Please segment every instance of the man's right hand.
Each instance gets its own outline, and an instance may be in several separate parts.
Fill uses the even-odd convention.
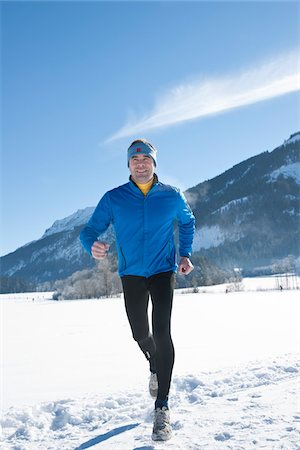
[[[100,260],[104,259],[107,255],[110,245],[106,243],[97,241],[95,241],[92,246],[91,251],[92,255],[95,259]]]

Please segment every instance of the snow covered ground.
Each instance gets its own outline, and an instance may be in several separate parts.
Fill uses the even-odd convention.
[[[171,441],[160,443],[151,441],[153,402],[147,391],[148,376],[147,363],[132,339],[125,315],[122,298],[100,300],[50,301],[50,294],[41,293],[0,296],[2,352],[1,368],[2,388],[2,450],[74,450],[89,449],[150,450],[170,449],[177,450],[228,450],[272,449],[300,450],[300,433],[299,382],[300,374],[299,349],[299,334],[300,300],[299,291],[263,290],[276,287],[273,278],[243,281],[244,291],[225,294],[225,285],[200,289],[198,294],[183,294],[180,289],[175,294],[172,325],[176,356],[170,399],[171,420],[174,435]]]

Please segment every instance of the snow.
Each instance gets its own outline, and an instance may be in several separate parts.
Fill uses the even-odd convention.
[[[216,247],[220,245],[226,241],[237,241],[243,237],[243,233],[241,233],[239,226],[236,227],[232,226],[229,231],[223,228],[223,229],[218,225],[203,225],[200,230],[196,228],[193,244],[193,251],[198,251],[201,249],[207,249],[212,247]],[[239,206],[248,202],[250,198],[246,196],[238,199],[235,199],[231,201],[214,211],[213,211],[212,215],[223,214],[227,212],[232,208]],[[240,224],[245,218],[245,213],[239,212],[236,216],[233,225],[241,225]]]
[[[225,233],[218,225],[214,225],[210,226],[204,225],[206,226],[202,226],[201,230],[196,229],[194,237],[193,246],[193,252],[198,251],[202,248],[207,249],[212,247],[216,247],[224,242],[226,238]]]
[[[88,207],[79,210],[63,219],[56,220],[50,228],[46,230],[42,238],[59,232],[73,230],[77,226],[83,225],[83,224],[87,223],[93,212],[96,207]]]
[[[227,211],[232,207],[234,207],[241,204],[242,203],[244,203],[248,201],[248,196],[240,198],[236,199],[235,199],[231,201],[214,211],[212,214],[216,214],[223,213]]]
[[[285,145],[298,142],[300,139],[300,134],[299,132],[291,136],[290,137],[288,140],[284,141],[284,145]]]
[[[294,162],[296,163],[291,163],[287,165],[284,165],[272,172],[269,176],[269,182],[271,182],[276,181],[276,180],[279,176],[283,176],[285,178],[294,178],[295,181],[299,184],[300,184],[300,162]]]
[[[297,353],[299,349],[299,292],[289,290],[277,291],[274,277],[243,280],[243,291],[226,294],[224,285],[199,288],[201,293],[193,294],[178,290],[174,299],[172,330],[176,353],[174,373],[170,394],[170,406],[173,438],[164,444],[151,441],[153,401],[147,392],[148,374],[147,363],[131,336],[124,309],[123,298],[97,300],[51,301],[51,293],[13,294],[0,296],[2,340],[3,412],[1,423],[3,434],[2,450],[76,450],[90,448],[110,450],[158,450],[162,449],[185,450],[229,450],[271,449],[299,450],[300,435],[299,431],[300,413],[297,404],[297,386],[299,382],[300,365]]]
[[[237,241],[244,236],[238,228],[231,227],[229,231],[223,229],[218,225],[214,225],[210,226],[204,225],[200,229],[196,229],[194,237],[193,246],[193,252],[198,251],[203,248],[203,249],[207,249],[212,247],[216,247],[222,244],[225,240],[230,241]],[[235,223],[239,221],[241,216],[237,216]]]

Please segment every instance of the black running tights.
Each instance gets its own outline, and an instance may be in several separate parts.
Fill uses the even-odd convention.
[[[174,348],[171,336],[170,324],[172,307],[175,275],[173,272],[163,272],[147,278],[139,276],[127,275],[121,278],[123,287],[126,311],[134,339],[137,343],[150,363],[150,370],[157,373],[158,383],[158,399],[163,400],[167,398],[169,392],[174,361]],[[150,331],[148,317],[148,308],[149,296],[151,297],[152,305],[152,334]]]

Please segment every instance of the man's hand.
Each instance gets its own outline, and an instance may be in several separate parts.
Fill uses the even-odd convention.
[[[180,274],[187,275],[195,268],[188,257],[181,257],[178,267],[178,271]]]
[[[92,246],[91,251],[92,255],[95,259],[100,260],[104,259],[107,255],[107,253],[109,249],[109,244],[103,242],[95,241]]]

